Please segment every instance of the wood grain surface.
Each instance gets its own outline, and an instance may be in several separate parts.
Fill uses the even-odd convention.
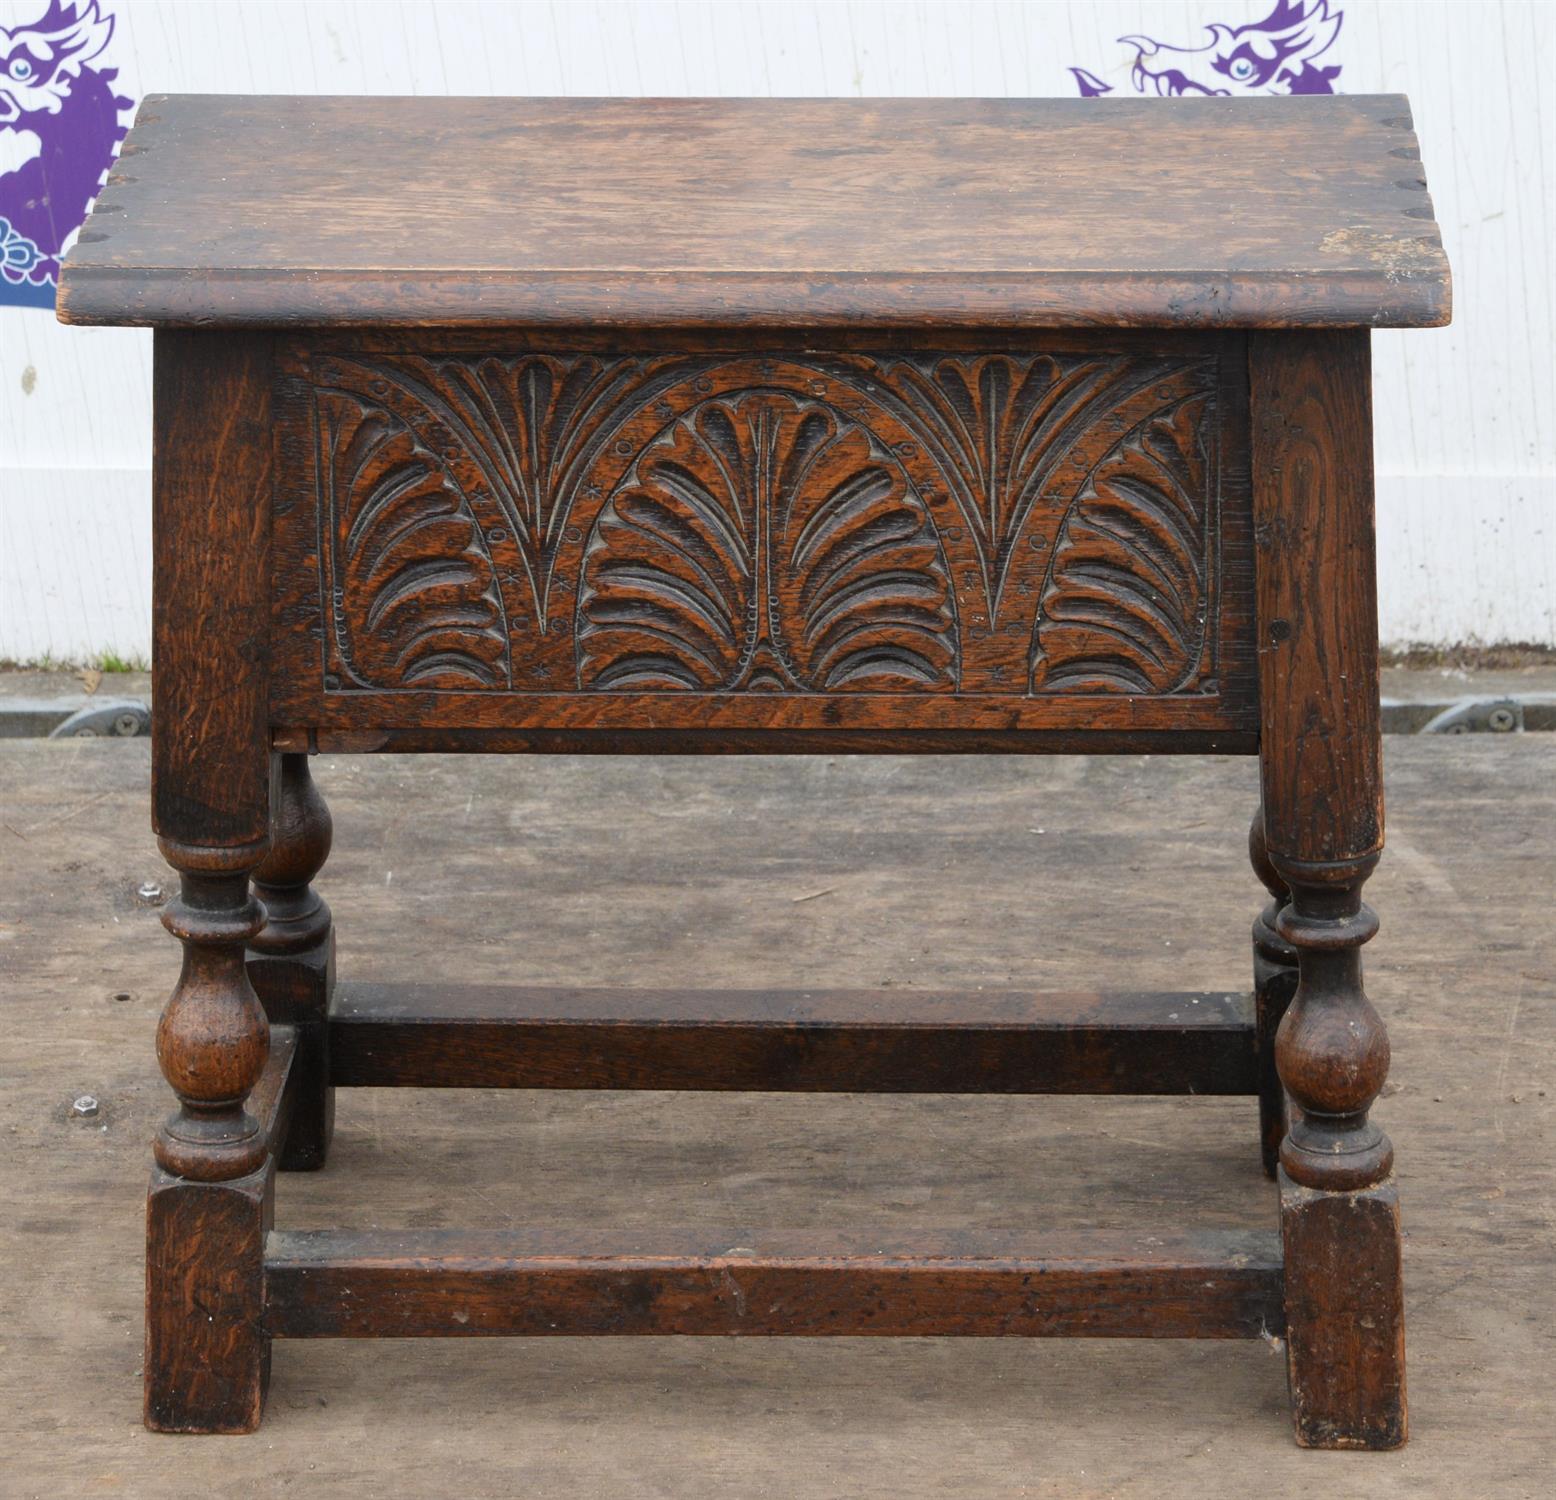
[[[250,1174],[221,1182],[191,1181],[154,1167],[146,1204],[143,1420],[153,1432],[251,1433],[261,1421],[270,1369],[270,1341],[263,1329],[263,1249],[273,1214],[274,1167],[268,1162]]]
[[[1449,320],[1448,276],[1404,96],[1138,100],[980,99],[904,100],[374,98],[150,95],[63,270],[58,308],[66,322],[180,324],[747,324],[1411,326]]]
[[[1252,113],[1204,99],[1176,112],[1155,194],[1176,230],[1123,250],[1096,226],[1094,183],[1117,220],[1139,188],[1114,162],[1144,114],[1061,110],[1032,135],[965,103],[886,111],[899,134],[805,132],[808,172],[778,161],[778,176],[864,203],[907,190],[924,227],[909,239],[881,212],[892,261],[860,258],[857,226],[771,198],[762,268],[689,199],[672,270],[641,221],[688,135],[740,126],[704,165],[749,168],[757,144],[743,106],[708,106],[658,135],[601,103],[513,122],[499,106],[434,104],[416,149],[397,149],[370,105],[318,104],[347,113],[269,150],[246,105],[155,101],[127,155],[149,183],[244,186],[235,151],[335,197],[334,217],[254,183],[259,248],[232,265],[219,204],[183,204],[196,247],[135,261],[144,216],[115,201],[135,287],[334,288],[330,316],[271,300],[256,316],[195,310],[200,325],[415,323],[418,284],[482,307],[491,279],[552,297],[550,317],[499,316],[502,325],[567,323],[556,276],[594,284],[576,321],[637,328],[620,349],[440,348],[479,316],[459,311],[425,344],[394,352],[288,343],[164,330],[158,360],[158,643],[179,733],[158,737],[157,830],[182,887],[163,919],[187,950],[156,1053],[181,1105],[157,1138],[148,1261],[147,1426],[206,1432],[252,1429],[263,1405],[265,1338],[298,1308],[301,1332],[430,1333],[472,1323],[489,1332],[1266,1332],[1282,1282],[1272,1253],[1242,1306],[1246,1253],[1152,1260],[1084,1248],[1044,1261],[783,1250],[744,1267],[736,1250],[622,1258],[548,1249],[499,1257],[452,1230],[396,1259],[372,1235],[313,1236],[324,1265],[259,1271],[252,1247],[267,1225],[267,1127],[244,1109],[264,1067],[268,1022],[244,968],[244,945],[313,952],[310,1115],[326,1119],[329,913],[309,888],[329,848],[328,821],[295,751],[277,763],[291,812],[269,806],[271,727],[362,730],[1246,730],[1253,721],[1246,652],[1258,645],[1262,778],[1269,863],[1291,892],[1274,930],[1297,950],[1301,979],[1273,1052],[1297,1114],[1279,1155],[1292,1182],[1335,1194],[1382,1189],[1394,1153],[1366,1112],[1386,1078],[1388,1042],[1361,988],[1358,949],[1376,927],[1358,895],[1381,842],[1366,325],[1446,317],[1446,284],[1429,209],[1333,167],[1382,156],[1377,138],[1409,127],[1379,99]],[[893,1000],[827,998],[791,1023],[770,1013],[675,1025],[616,998],[613,1032],[554,1015],[481,1081],[690,1086],[723,1043],[738,1087],[953,1091],[990,1074],[1003,1091],[1154,1088],[1161,1080],[1134,1027],[1032,1026],[992,1052],[976,1025],[933,1037],[892,1023]],[[1330,1357],[1350,1321],[1399,1329],[1398,1293],[1379,1280],[1353,1310],[1325,1301],[1290,1356],[1301,1440],[1319,1446],[1388,1446],[1403,1440],[1402,1333],[1352,1388]],[[492,242],[491,201],[531,195],[527,229],[501,233],[503,259],[406,264],[361,249],[388,237],[367,160],[424,202],[428,163]],[[825,324],[820,282],[850,286],[877,281],[854,322],[921,328],[922,346],[766,348],[757,334],[715,359],[655,343],[679,322],[713,336],[744,326]],[[462,1055],[503,1054],[527,1018],[430,1029],[379,1003],[356,1080],[375,1082],[374,1047],[414,1038],[404,1082],[461,1082]],[[1021,188],[1010,159],[1037,142],[1069,163],[969,254],[921,206],[972,182]],[[1196,131],[1237,140],[1276,226],[1303,201],[1287,240],[1216,225],[1198,184],[1222,165]],[[948,328],[1004,337],[1040,319],[1029,306],[983,307],[984,276],[1087,328],[1076,350],[938,348]],[[1257,336],[1148,352],[1107,347],[1107,328],[1233,323]],[[1246,1020],[1190,1091],[1258,1090],[1254,1024]],[[1364,249],[1394,304],[1354,317],[1356,236],[1382,212],[1414,222]],[[566,115],[576,198],[539,168],[499,183]],[[1316,121],[1327,190],[1300,173],[1283,211],[1274,159]],[[1044,190],[1062,255],[1033,228],[1018,272],[1009,238]],[[1398,1265],[1398,1228],[1381,1220],[1356,1231],[1355,1254]],[[753,277],[792,296],[787,316],[738,305]],[[176,1339],[178,1321],[204,1317],[209,1355]],[[1248,407],[1253,411],[1250,494],[1238,483]],[[655,317],[626,313],[636,284],[654,288]],[[475,133],[444,128],[448,110],[481,109]],[[537,228],[571,247],[538,267]],[[1259,551],[1254,612],[1247,610],[1250,523]],[[212,1248],[200,1217],[208,1203],[228,1214]],[[382,312],[384,278],[397,280],[398,317]],[[475,180],[449,181],[448,160],[474,162]],[[1157,302],[1149,317],[1135,303],[1142,274]],[[116,232],[88,229],[86,260]]]
[[[253,875],[254,894],[265,908],[266,925],[250,939],[244,968],[272,1026],[272,1056],[277,1032],[290,1032],[295,1052],[286,1128],[271,1149],[281,1170],[315,1170],[324,1164],[333,1127],[334,1095],[328,1081],[326,1018],[333,989],[335,944],[330,910],[312,884],[327,859],[334,833],[328,807],[311,778],[307,755],[272,755],[272,822],[269,852]]]
[[[1322,866],[1375,854],[1382,847],[1384,830],[1381,755],[1369,339],[1365,334],[1308,332],[1250,339],[1250,393],[1262,776],[1265,842],[1271,856]]]
[[[248,1107],[262,1129],[270,1155],[279,1157],[284,1150],[295,1109],[297,1089],[298,1030],[292,1025],[273,1025],[270,1030],[270,1044],[265,1068],[248,1099]]]
[[[1405,1322],[1399,1198],[1393,1182],[1346,1194],[1317,1191],[1292,1182],[1282,1170],[1280,1181],[1290,1391],[1297,1439],[1303,1446],[1378,1450],[1396,1448],[1406,1441],[1408,1425],[1405,1379]]]
[[[993,990],[920,992],[827,990],[615,990],[352,982],[341,988],[330,1019],[332,1081],[340,1085],[889,1092],[1249,1094],[1257,1087],[1253,1023],[1246,995],[1218,993],[1035,993]]]
[[[883,1243],[882,1235],[724,1231],[638,1233],[582,1249],[565,1232],[514,1230],[483,1234],[466,1231],[277,1232],[266,1246],[267,1330],[276,1337],[539,1335],[1023,1336],[1257,1338],[1283,1328],[1279,1241],[1275,1231],[1184,1234],[919,1235],[909,1242]]]
[[[273,724],[287,730],[829,731],[1250,731],[1255,723],[1245,341],[1239,335],[1031,335],[826,350],[642,339],[600,348],[599,334],[537,348],[533,338],[462,343],[446,333],[399,350],[288,340],[280,363]]]
[[[270,509],[273,486],[270,340],[210,332],[166,331],[158,335],[154,385],[153,580],[152,825],[162,837],[211,848],[260,843],[268,837],[269,754],[265,739],[269,682]]]

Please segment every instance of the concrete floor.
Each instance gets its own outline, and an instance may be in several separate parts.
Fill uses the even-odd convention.
[[[152,1031],[178,960],[137,886],[169,879],[147,828],[146,742],[7,742],[0,760],[0,1496],[668,1497],[1359,1496],[1522,1497],[1545,1493],[1556,1451],[1554,1152],[1556,735],[1389,740],[1390,850],[1369,890],[1384,927],[1368,951],[1368,987],[1393,1029],[1395,1072],[1377,1112],[1396,1142],[1406,1223],[1413,1442],[1397,1455],[1310,1454],[1290,1443],[1281,1355],[1267,1345],[1077,1341],[579,1340],[278,1343],[266,1426],[249,1439],[153,1438],[139,1427],[141,1208],[151,1131],[170,1101],[152,1060]],[[1256,777],[1250,761],[1135,759],[531,761],[424,757],[320,761],[316,771],[337,816],[337,851],[321,884],[336,910],[344,975],[664,984],[852,983],[1215,987],[1242,982],[1256,894],[1242,848]],[[1274,1201],[1257,1165],[1252,1101],[439,1093],[343,1092],[336,1148],[326,1173],[281,1179],[277,1220],[289,1226],[563,1224],[810,1226],[1270,1223]],[[103,1105],[97,1119],[70,1119],[70,1100],[90,1091]]]

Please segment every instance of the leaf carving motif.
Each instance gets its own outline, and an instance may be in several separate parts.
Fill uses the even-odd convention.
[[[316,407],[322,470],[326,559],[332,606],[331,653],[340,671],[359,686],[457,688],[505,686],[511,682],[508,637],[492,563],[469,505],[443,461],[395,416],[346,392],[319,392]]]
[[[437,398],[450,425],[479,465],[499,504],[509,513],[534,598],[536,617],[544,627],[548,615],[549,571],[560,527],[565,523],[578,475],[598,441],[621,415],[622,399],[637,390],[644,369],[640,361],[582,356],[571,358],[538,355],[512,359],[489,357],[473,361],[445,360],[437,363]]]
[[[601,512],[586,550],[578,608],[577,643],[579,684],[599,690],[885,691],[955,689],[958,658],[953,596],[943,551],[927,512],[900,468],[863,427],[818,401],[778,392],[749,391],[704,401],[677,419],[643,450]]]
[[[1032,692],[1167,694],[1183,687],[1192,677],[1206,649],[1212,583],[1208,512],[1210,489],[1204,431],[1207,394],[1181,394],[1131,430],[1109,450],[1071,499],[1054,548],[1034,627],[1030,667]]]
[[[1077,444],[1134,394],[1161,376],[1162,361],[1074,354],[1023,356],[989,353],[985,355],[910,357],[883,362],[880,373],[888,394],[924,438],[978,544],[983,559],[991,616],[999,616],[1012,554],[1044,496],[1060,480]]]
[[[621,421],[651,394],[662,367],[677,361],[589,355],[530,355],[424,358],[334,359],[334,375],[355,390],[376,397],[434,435],[436,444],[464,467],[466,491],[506,533],[495,551],[507,551],[518,575],[510,584],[506,605],[510,617],[528,612],[544,633],[551,613],[551,573],[560,534],[567,522],[581,474]]]
[[[1054,353],[637,354],[316,352],[299,368],[310,396],[317,458],[319,579],[331,689],[670,692],[1213,696],[1242,659],[1226,648],[1218,535],[1223,416],[1218,412],[1219,355],[1064,350]]]

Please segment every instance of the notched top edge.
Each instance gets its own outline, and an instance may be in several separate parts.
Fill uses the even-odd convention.
[[[104,190],[127,188],[130,196],[99,201],[62,268],[56,316],[66,324],[187,327],[549,326],[588,323],[603,327],[708,326],[838,326],[862,321],[888,326],[1132,327],[1136,328],[1439,327],[1451,321],[1450,276],[1423,176],[1409,99],[1398,93],[1333,96],[1377,155],[1380,219],[1369,232],[1342,225],[1331,233],[1356,240],[1334,263],[1320,268],[1098,270],[943,271],[707,270],[661,267],[646,271],[514,269],[189,266],[123,263],[112,243],[143,208],[149,184],[167,176],[177,130],[196,128],[207,114],[320,103],[316,98],[148,94]],[[1100,111],[1154,105],[1168,115],[1175,100],[1045,100]],[[779,106],[803,101],[641,100],[643,106]],[[635,101],[573,99],[525,104],[622,107]],[[1400,233],[1385,226],[1390,208],[1399,214]],[[324,101],[363,107],[384,101]],[[484,101],[444,101],[465,109]]]

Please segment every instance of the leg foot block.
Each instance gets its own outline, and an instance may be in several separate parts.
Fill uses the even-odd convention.
[[[264,1330],[263,1252],[273,1207],[273,1168],[269,1164],[247,1176],[222,1182],[196,1182],[154,1169],[148,1196],[147,1298],[144,1422],[152,1431],[192,1433],[245,1433],[257,1430],[262,1415],[270,1366],[270,1341]]]
[[[1402,1446],[1407,1436],[1402,1283],[1398,1199],[1392,1180],[1358,1191],[1327,1192],[1294,1184],[1282,1169],[1280,1178],[1290,1392],[1297,1442],[1312,1448],[1386,1450]]]

